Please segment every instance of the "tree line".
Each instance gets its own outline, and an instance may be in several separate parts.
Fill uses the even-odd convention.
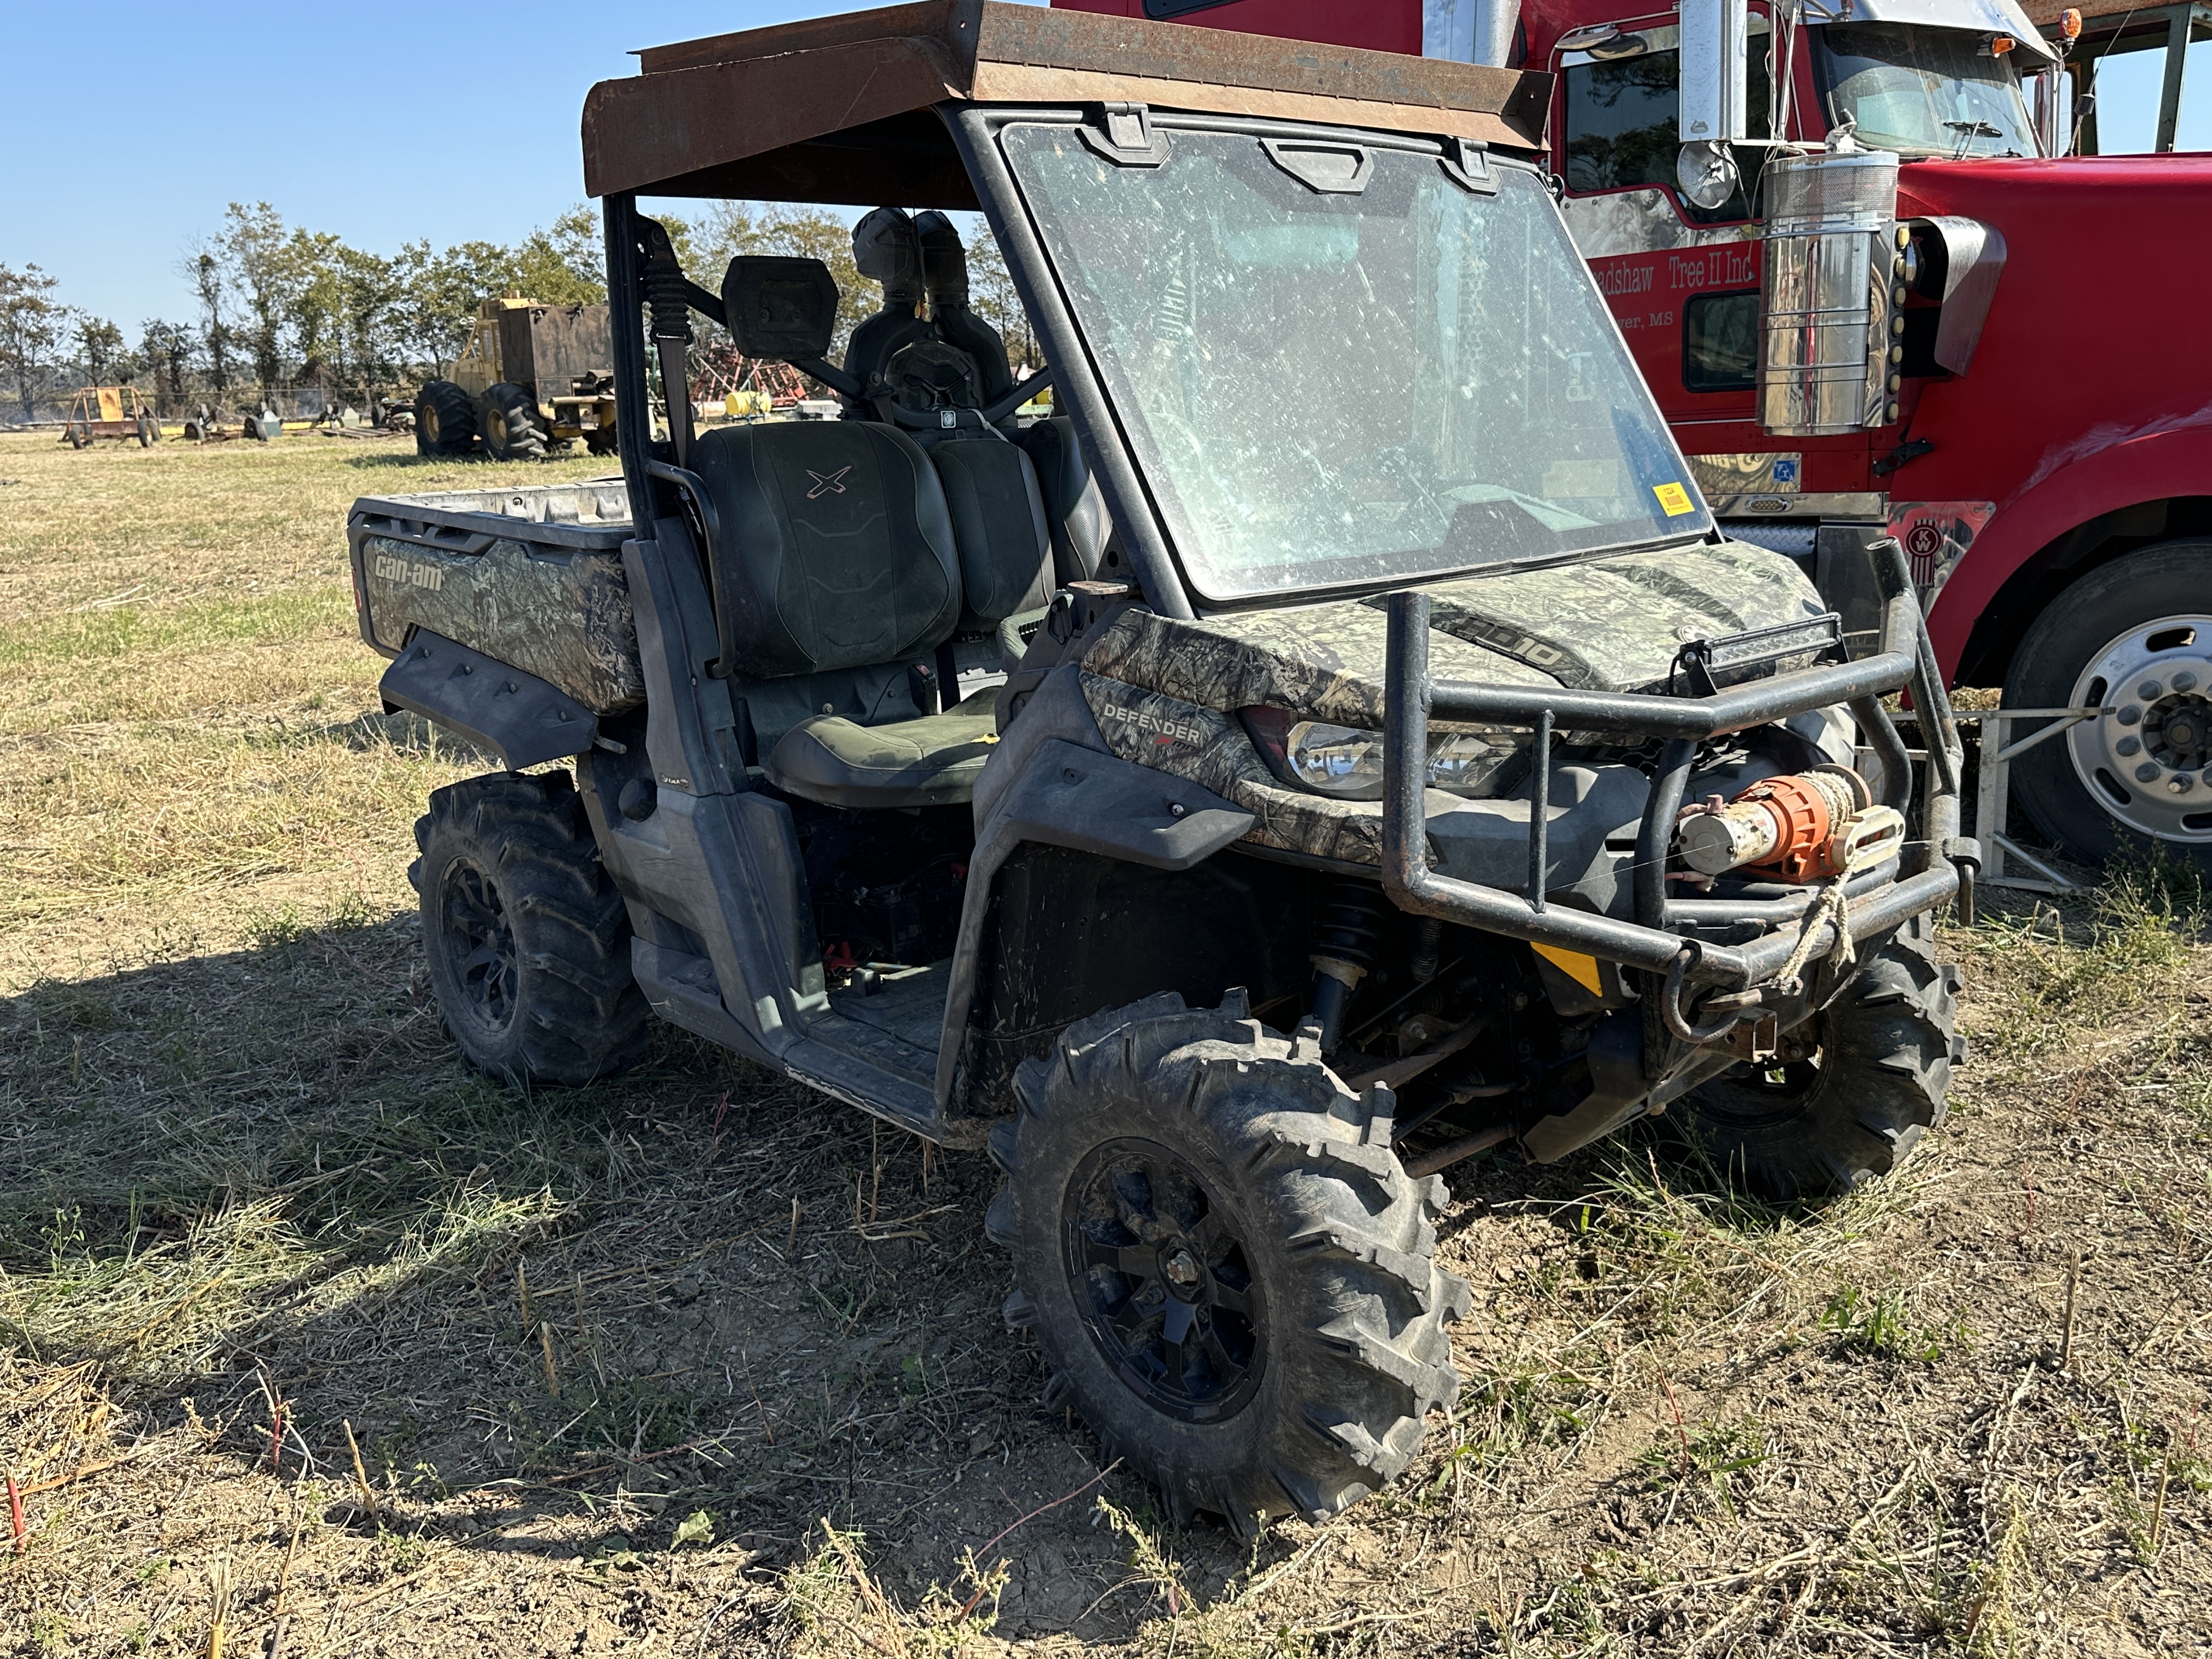
[[[408,395],[424,380],[446,375],[469,339],[481,299],[512,293],[548,304],[599,303],[606,297],[600,216],[582,204],[511,246],[471,240],[439,250],[420,239],[388,255],[354,247],[337,235],[289,224],[274,206],[232,203],[219,229],[191,245],[178,264],[198,303],[188,319],[150,319],[140,323],[135,342],[117,322],[64,302],[58,280],[32,263],[19,270],[0,264],[0,367],[27,422],[39,407],[84,385],[132,384],[173,416],[205,402],[219,410],[258,404],[279,386],[319,386],[331,400],[369,401]],[[841,288],[840,343],[879,298],[854,267],[848,222],[829,211],[778,204],[715,203],[696,219],[659,213],[687,270],[712,290],[734,253],[793,253],[823,258]],[[1038,353],[1002,259],[979,218],[969,234],[973,307],[1006,334],[1012,356],[1033,366]]]

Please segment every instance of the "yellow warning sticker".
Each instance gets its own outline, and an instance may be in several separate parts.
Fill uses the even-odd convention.
[[[1695,509],[1692,500],[1682,483],[1670,483],[1653,486],[1653,492],[1666,514],[1670,517],[1688,514]]]
[[[1601,997],[1605,994],[1603,982],[1596,959],[1589,955],[1568,951],[1540,943],[1531,945],[1534,951],[1553,963],[1571,979],[1586,988],[1594,995]]]

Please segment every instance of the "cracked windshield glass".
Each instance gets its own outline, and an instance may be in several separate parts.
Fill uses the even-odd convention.
[[[1493,165],[1496,194],[1473,192],[1449,177],[1437,155],[1299,140],[1280,143],[1281,163],[1251,135],[1158,127],[1169,156],[1160,167],[1119,166],[1099,156],[1071,126],[1019,125],[1001,139],[1188,575],[1203,595],[1219,599],[1458,571],[1704,532],[1710,524],[1668,434],[1535,175]],[[1285,168],[1340,183],[1364,188],[1321,193]]]
[[[1960,30],[1885,22],[1830,24],[1815,32],[1818,76],[1834,120],[1852,119],[1859,143],[1914,157],[2033,156],[2039,150],[2014,64],[2019,52],[1994,52],[1990,36]]]

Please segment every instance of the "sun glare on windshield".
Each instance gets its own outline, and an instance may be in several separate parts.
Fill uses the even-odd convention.
[[[1819,80],[1837,118],[1850,117],[1860,143],[1913,156],[2032,156],[2039,152],[2033,125],[2012,58],[1988,52],[1984,38],[1960,29],[1883,22],[1830,23],[1815,33],[1814,62]]]

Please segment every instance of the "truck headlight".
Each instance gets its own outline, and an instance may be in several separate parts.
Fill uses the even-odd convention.
[[[1379,800],[1384,787],[1384,737],[1381,732],[1299,718],[1290,711],[1260,705],[1238,711],[1257,748],[1280,780],[1319,794],[1351,800]],[[1522,734],[1513,731],[1460,731],[1431,733],[1426,781],[1428,787],[1472,796],[1491,793],[1503,769],[1516,758]]]

